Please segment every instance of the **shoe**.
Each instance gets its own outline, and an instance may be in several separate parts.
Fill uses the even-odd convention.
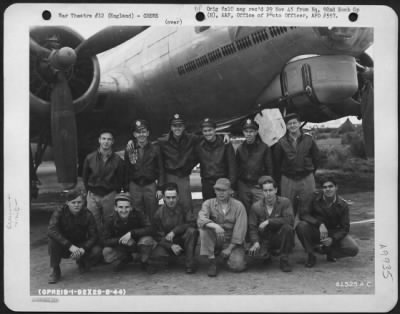
[[[213,277],[217,276],[217,266],[216,259],[214,258],[210,258],[209,260],[208,275],[209,277]]]
[[[151,275],[156,273],[157,272],[157,268],[153,265],[146,262],[143,262],[142,264],[142,268],[149,274]]]
[[[188,266],[187,268],[186,266],[185,272],[188,274],[192,274],[196,272],[196,269],[194,267],[190,266]]]
[[[48,281],[49,284],[53,284],[57,283],[60,279],[61,275],[61,271],[59,267],[54,267],[52,271],[49,276]]]
[[[264,258],[263,259],[263,264],[265,265],[269,265],[272,261],[272,257],[270,255]]]
[[[292,270],[292,269],[287,259],[280,259],[280,269],[284,272],[291,272]]]
[[[85,273],[89,271],[90,271],[90,266],[85,260],[81,259],[80,258],[77,262],[80,275],[81,274]]]
[[[326,256],[326,260],[329,262],[336,262],[337,261],[335,257],[334,258],[331,254],[327,254]]]
[[[113,271],[115,272],[119,272],[123,270],[128,263],[132,261],[132,257],[130,256],[127,257],[116,261],[114,263]]]
[[[316,256],[314,254],[310,253],[308,255],[307,263],[306,261],[305,267],[311,268],[315,266],[316,262]]]

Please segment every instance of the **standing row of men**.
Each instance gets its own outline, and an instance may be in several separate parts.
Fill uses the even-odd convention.
[[[99,149],[88,155],[84,162],[83,171],[83,181],[88,194],[88,208],[93,214],[101,230],[101,218],[107,217],[112,211],[112,201],[115,193],[121,189],[129,190],[134,201],[134,207],[143,210],[151,219],[157,208],[158,201],[161,197],[161,188],[167,182],[176,182],[180,191],[180,202],[185,209],[193,211],[189,176],[195,165],[200,164],[203,200],[215,197],[213,186],[218,178],[228,178],[239,199],[245,206],[247,213],[254,202],[262,198],[262,193],[257,181],[263,175],[273,176],[280,185],[281,195],[289,198],[294,206],[296,215],[298,208],[302,207],[306,198],[315,190],[314,174],[318,164],[318,148],[310,135],[301,132],[298,115],[292,114],[285,117],[288,133],[274,146],[274,155],[258,135],[258,123],[248,118],[242,127],[245,140],[235,151],[231,143],[225,141],[223,137],[216,134],[216,123],[207,117],[201,123],[202,137],[185,131],[185,122],[179,114],[175,114],[170,120],[170,132],[166,138],[160,139],[158,145],[149,142],[150,128],[145,120],[136,120],[132,128],[133,140],[129,141],[125,154],[125,162],[112,150],[113,134],[108,130],[102,131],[99,138]]]
[[[253,244],[249,250],[250,255],[260,254],[267,256],[266,245],[257,237],[257,233],[266,230],[278,231],[278,240],[272,242],[279,246],[281,254],[281,270],[290,271],[287,255],[293,246],[293,218],[307,212],[306,204],[315,189],[314,175],[318,161],[318,149],[311,136],[301,133],[298,115],[289,115],[285,118],[288,132],[277,144],[272,155],[270,148],[258,137],[258,124],[250,118],[243,123],[244,142],[234,151],[232,144],[226,143],[222,137],[216,134],[216,123],[210,119],[204,119],[201,126],[203,137],[185,132],[184,120],[176,113],[170,121],[171,133],[156,146],[149,142],[149,124],[143,120],[136,121],[132,129],[134,139],[128,143],[125,153],[125,161],[112,151],[113,135],[110,131],[102,131],[99,138],[100,148],[85,158],[83,170],[83,180],[87,195],[87,207],[93,214],[101,241],[104,245],[107,232],[104,228],[109,225],[118,208],[115,198],[116,192],[121,188],[129,188],[133,209],[144,214],[144,217],[159,225],[167,220],[168,215],[155,216],[159,197],[164,196],[164,204],[169,202],[160,190],[171,182],[176,184],[176,194],[179,190],[179,205],[187,213],[196,216],[193,212],[189,178],[191,170],[199,162],[204,203],[198,217],[198,224],[200,228],[201,252],[210,258],[210,275],[216,274],[213,246],[221,248],[221,254],[228,258],[228,265],[237,265],[230,268],[238,270],[244,269],[244,248],[239,245],[240,239],[246,235],[248,218],[249,225],[248,239]],[[280,183],[281,195],[290,199],[277,197],[278,187],[274,180],[266,175],[273,175]],[[309,251],[308,265],[315,265],[315,256]],[[178,253],[177,246],[158,246],[161,253],[163,247]],[[237,191],[239,202],[230,197],[232,189]],[[117,242],[123,243],[130,240],[125,238]],[[305,239],[298,236],[304,245]],[[294,204],[294,215],[290,213]],[[244,207],[244,214],[238,209]],[[169,234],[167,241],[173,240]],[[189,264],[188,269],[194,268]],[[319,232],[325,235],[324,230]]]

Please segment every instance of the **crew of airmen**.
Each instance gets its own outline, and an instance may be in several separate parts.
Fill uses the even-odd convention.
[[[299,117],[295,114],[290,114],[285,117],[287,132],[271,150],[258,135],[258,125],[253,119],[246,119],[242,126],[245,141],[235,150],[232,144],[216,132],[216,122],[208,117],[201,122],[201,135],[186,132],[183,116],[175,113],[170,120],[170,133],[156,144],[149,142],[150,128],[146,120],[136,120],[131,128],[132,138],[127,144],[123,160],[113,151],[114,135],[112,130],[101,130],[99,136],[99,148],[85,158],[83,169],[83,183],[85,191],[73,190],[67,193],[65,205],[53,212],[48,228],[50,264],[51,270],[48,283],[57,283],[61,277],[60,263],[62,258],[71,258],[76,261],[80,272],[85,272],[98,263],[112,264],[114,272],[122,271],[131,261],[140,262],[143,269],[150,274],[155,273],[159,264],[181,255],[185,257],[185,272],[190,275],[196,271],[195,254],[198,241],[200,241],[200,254],[208,258],[208,276],[215,277],[218,273],[218,256],[234,272],[244,271],[247,267],[246,260],[250,258],[259,259],[266,264],[271,261],[271,256],[279,256],[281,270],[288,273],[292,270],[289,259],[294,247],[296,233],[307,255],[305,267],[314,267],[317,261],[316,253],[325,254],[328,262],[334,262],[337,258],[356,255],[359,247],[349,234],[349,209],[347,203],[337,194],[338,186],[334,178],[321,179],[322,190],[315,191],[314,175],[318,165],[319,153],[318,148],[312,137],[301,130]],[[201,209],[197,212],[193,209],[189,176],[192,170],[199,163],[203,198]]]

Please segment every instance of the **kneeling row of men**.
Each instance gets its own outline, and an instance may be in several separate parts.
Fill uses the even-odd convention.
[[[246,254],[269,261],[271,252],[277,252],[280,256],[280,269],[285,272],[290,272],[289,255],[294,247],[294,229],[308,255],[305,267],[313,267],[316,262],[315,249],[327,255],[327,261],[334,261],[337,257],[354,256],[358,253],[357,243],[349,236],[349,213],[347,203],[337,195],[337,185],[334,179],[328,178],[322,182],[323,190],[314,194],[307,212],[303,214],[295,229],[293,211],[289,199],[277,195],[277,187],[275,182],[270,176],[263,176],[258,180],[264,195],[263,199],[254,203],[248,217],[243,203],[230,196],[232,192],[229,179],[219,178],[214,186],[216,197],[205,201],[197,217],[197,230],[195,217],[191,211],[186,211],[179,204],[179,191],[176,183],[168,183],[164,186],[163,195],[164,204],[160,206],[151,223],[143,212],[132,207],[132,201],[129,193],[118,193],[115,198],[115,210],[111,219],[107,221],[102,235],[98,235],[96,224],[93,215],[84,205],[84,196],[78,191],[72,191],[67,194],[67,203],[52,214],[48,230],[50,263],[52,269],[48,283],[57,283],[61,276],[60,263],[62,258],[71,258],[77,261],[80,272],[84,272],[103,259],[107,263],[112,263],[115,271],[120,271],[127,264],[135,259],[140,260],[142,266],[149,274],[156,271],[153,261],[185,254],[186,273],[194,273],[196,267],[194,257],[198,238],[200,235],[200,254],[208,257],[208,274],[211,278],[217,275],[216,255],[221,255],[231,270],[238,272],[246,269]],[[246,250],[246,235],[251,244]]]

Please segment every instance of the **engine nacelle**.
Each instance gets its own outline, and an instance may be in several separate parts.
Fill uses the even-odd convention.
[[[356,93],[358,86],[356,63],[354,57],[350,56],[338,56],[320,56],[305,58],[288,63],[283,70],[262,93],[257,99],[257,103],[266,108],[273,108],[277,107],[277,100],[286,99],[288,105],[299,108],[311,103],[324,104],[333,104],[342,102],[350,98]]]
[[[97,57],[78,57],[74,64],[66,73],[67,78],[71,91],[74,107],[76,113],[82,112],[92,104],[98,89],[100,78],[100,69]],[[31,112],[37,115],[44,116],[50,114],[50,97],[51,85],[53,84],[55,72],[54,66],[48,59],[31,54],[30,59],[30,100]],[[75,49],[84,39],[82,36],[70,28],[62,26],[44,27],[40,26],[31,28],[30,35],[38,44],[50,50],[59,49],[63,47],[69,47]]]

